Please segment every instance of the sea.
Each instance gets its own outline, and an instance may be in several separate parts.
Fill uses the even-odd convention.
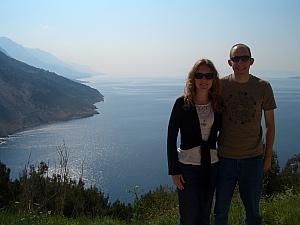
[[[82,178],[87,188],[92,185],[103,191],[110,201],[132,202],[136,194],[141,195],[162,185],[172,187],[171,177],[167,175],[166,139],[169,116],[175,99],[183,93],[185,79],[168,77],[136,78],[113,78],[105,76],[91,78],[85,81],[89,85],[99,90],[104,96],[104,101],[95,104],[99,113],[91,117],[50,124],[39,126],[11,135],[7,138],[0,140],[0,161],[5,164],[11,169],[11,179],[17,179],[24,169],[30,165],[36,166],[43,161],[49,165],[49,174],[59,171],[60,162],[59,149],[65,149],[68,154],[68,166],[70,175],[74,179]],[[300,112],[300,79],[288,77],[280,78],[267,78],[273,88],[277,105],[275,112],[276,128],[276,136],[274,149],[277,153],[280,167],[284,167],[288,159],[294,155],[300,153]]]

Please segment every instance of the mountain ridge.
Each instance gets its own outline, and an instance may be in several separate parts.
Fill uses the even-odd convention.
[[[103,101],[103,95],[97,90],[80,83],[68,79],[51,72],[28,65],[8,56],[0,50],[0,138],[21,130],[38,125],[78,118],[90,116],[98,113],[93,103]]]
[[[9,56],[18,60],[24,62],[29,65],[51,71],[71,79],[85,78],[96,75],[92,70],[86,68],[86,69],[79,70],[78,68],[83,68],[84,66],[64,62],[57,57],[50,53],[40,49],[36,48],[28,48],[21,45],[17,43],[6,37],[0,37],[0,46]]]

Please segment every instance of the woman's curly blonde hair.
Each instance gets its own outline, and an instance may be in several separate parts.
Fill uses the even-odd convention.
[[[184,91],[184,106],[187,108],[194,106],[194,98],[196,94],[195,79],[195,74],[201,65],[205,65],[209,67],[214,75],[211,89],[209,91],[208,97],[211,102],[213,110],[216,112],[220,111],[220,105],[219,101],[220,97],[220,91],[219,76],[217,71],[214,65],[211,60],[205,59],[199,59],[194,65],[188,75]]]

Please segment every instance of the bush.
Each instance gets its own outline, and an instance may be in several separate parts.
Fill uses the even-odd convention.
[[[9,203],[12,199],[11,186],[12,186],[9,178],[10,176],[10,169],[9,169],[0,161],[0,199],[0,208],[2,208],[9,204]]]
[[[161,186],[153,191],[140,195],[136,187],[132,192],[135,196],[135,200],[132,205],[123,203],[118,200],[112,203],[109,202],[109,198],[100,190],[93,186],[86,188],[82,179],[76,180],[70,178],[68,168],[68,154],[64,145],[60,154],[61,157],[59,173],[55,173],[50,176],[48,174],[49,167],[46,163],[42,162],[36,167],[32,165],[27,165],[18,180],[10,181],[10,169],[0,162],[0,210],[0,214],[4,212],[10,214],[17,215],[30,224],[42,224],[42,219],[51,216],[54,218],[63,218],[67,217],[78,218],[78,222],[84,217],[86,221],[90,218],[106,218],[97,224],[119,224],[150,225],[177,224],[178,218],[178,200],[176,191],[172,188]],[[300,160],[300,155],[289,160],[285,168],[280,172],[276,153],[273,153],[272,168],[269,174],[265,177],[263,193],[265,197],[262,200],[261,208],[264,224],[300,224],[300,196],[300,178],[295,174],[291,165]],[[243,209],[242,202],[234,197],[229,218],[231,224],[240,224],[243,216]]]
[[[68,217],[75,217],[86,216],[92,218],[109,216],[120,219],[129,221],[132,217],[133,214],[131,205],[126,205],[118,201],[109,204],[108,198],[94,186],[87,188],[84,187],[84,183],[80,178],[78,182],[65,175],[53,174],[50,178],[48,175],[48,165],[42,161],[36,169],[32,164],[27,171],[26,167],[19,179],[11,182],[9,178],[9,171],[4,164],[0,163],[0,201],[1,207],[8,211],[17,213],[34,214],[47,213],[61,215]]]
[[[137,220],[143,220],[141,221],[152,219],[150,218],[155,218],[160,217],[166,215],[170,215],[171,212],[178,211],[178,200],[177,195],[173,189],[168,187],[160,186],[160,187],[155,190],[156,191],[151,191],[143,195],[134,201],[134,219]]]
[[[272,196],[273,194],[281,192],[283,189],[283,184],[280,173],[280,168],[277,155],[277,152],[273,151],[272,156],[272,162],[270,171],[265,175],[263,183],[263,193],[262,191],[263,196]]]

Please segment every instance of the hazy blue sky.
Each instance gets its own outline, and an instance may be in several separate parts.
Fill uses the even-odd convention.
[[[249,1],[195,0],[104,0],[1,0],[0,5],[0,36],[6,36],[26,47],[39,48],[47,51],[68,62],[88,65],[92,68],[112,76],[120,75],[125,76],[185,76],[195,61],[199,58],[205,57],[213,60],[221,75],[229,73],[230,69],[227,64],[228,53],[231,46],[238,42],[246,43],[251,47],[255,63],[252,68],[252,72],[261,76],[300,75],[300,0],[274,0],[270,1],[254,0]]]

